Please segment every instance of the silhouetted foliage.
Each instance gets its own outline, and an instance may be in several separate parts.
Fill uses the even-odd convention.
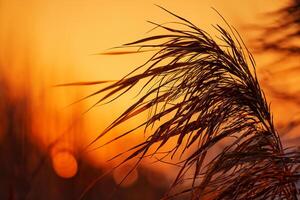
[[[133,147],[128,151],[132,153],[123,162],[137,157],[141,160],[150,154],[150,149],[156,145],[155,154],[173,138],[177,141],[165,156],[181,155],[188,150],[192,152],[178,163],[181,167],[169,191],[164,198],[168,199],[188,193],[192,199],[268,199],[297,199],[298,192],[296,184],[299,179],[299,171],[300,155],[297,150],[284,148],[281,143],[279,136],[274,126],[270,109],[257,79],[254,60],[236,31],[228,25],[230,33],[218,25],[214,26],[219,33],[218,40],[213,39],[210,35],[187,20],[163,8],[180,21],[174,24],[182,26],[181,30],[170,25],[152,23],[157,28],[164,29],[166,33],[148,37],[125,45],[122,47],[134,47],[144,49],[155,51],[154,55],[143,65],[139,67],[123,78],[97,91],[89,96],[107,93],[95,105],[102,103],[106,100],[112,101],[118,98],[142,81],[143,85],[139,99],[124,112],[95,139],[98,140],[114,128],[132,118],[146,111],[150,111],[150,116],[141,124],[107,143],[108,144],[142,127],[147,130],[160,121],[158,126],[144,142]],[[219,154],[210,160],[207,155],[223,140],[227,143]],[[178,191],[173,190],[183,182],[189,183],[188,179],[192,180],[188,188]],[[188,174],[192,169],[193,173],[190,178]]]

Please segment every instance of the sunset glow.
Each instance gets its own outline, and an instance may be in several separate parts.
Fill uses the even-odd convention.
[[[134,165],[125,163],[107,175],[105,174],[129,156],[128,150],[148,138],[156,127],[150,128],[145,132],[143,128],[135,130],[130,134],[117,140],[118,136],[135,127],[149,117],[149,113],[145,112],[135,118],[131,119],[111,130],[99,139],[95,140],[102,132],[130,106],[136,101],[143,83],[139,84],[120,98],[111,102],[105,101],[99,105],[94,104],[105,95],[96,93],[102,88],[120,79],[137,67],[143,64],[153,55],[153,51],[143,49],[138,53],[133,49],[114,48],[136,40],[164,32],[158,28],[153,30],[153,24],[147,22],[163,23],[176,21],[173,16],[154,5],[158,4],[188,19],[214,37],[219,34],[212,25],[219,24],[229,29],[215,9],[232,25],[237,29],[256,61],[259,82],[266,95],[266,99],[270,102],[275,123],[280,134],[292,130],[289,134],[282,134],[282,142],[298,146],[300,113],[300,98],[299,94],[300,88],[299,64],[298,57],[284,60],[278,53],[256,51],[253,40],[259,35],[255,28],[264,27],[273,23],[270,13],[286,5],[290,1],[232,0],[227,1],[217,0],[200,1],[196,0],[184,1],[176,0],[156,1],[148,0],[144,1],[64,0],[41,1],[29,0],[0,0],[0,143],[2,152],[9,152],[8,169],[24,164],[24,169],[14,169],[12,173],[4,171],[2,176],[10,180],[5,187],[6,194],[2,198],[13,199],[14,191],[18,189],[19,173],[28,169],[31,175],[19,178],[26,183],[32,183],[32,187],[26,187],[27,198],[35,197],[31,189],[48,182],[54,186],[48,190],[53,199],[77,198],[86,191],[92,200],[100,189],[113,188],[121,182]],[[143,200],[152,200],[163,193],[179,171],[181,157],[176,155],[165,162],[160,162],[159,157],[149,156],[141,162],[139,167],[135,168],[120,185],[122,189],[139,188],[141,183],[156,191],[155,197]],[[167,151],[169,146],[176,145],[177,140],[167,141],[161,152]],[[218,145],[222,148],[232,138],[227,138]],[[190,148],[183,157],[192,153]],[[49,175],[48,168],[55,176]],[[106,186],[100,184],[104,179]],[[282,94],[282,90],[291,95]],[[69,192],[64,196],[63,190]],[[18,178],[7,178],[6,175]],[[92,185],[96,185],[94,192]],[[31,178],[35,176],[43,178]]]

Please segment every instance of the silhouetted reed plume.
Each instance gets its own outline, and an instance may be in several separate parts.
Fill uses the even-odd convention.
[[[127,132],[115,139],[122,137],[139,128],[151,129],[152,125],[161,120],[159,125],[144,142],[133,147],[130,151],[132,152],[125,162],[136,157],[144,158],[156,143],[155,153],[159,151],[170,139],[175,137],[177,142],[167,154],[171,155],[180,154],[193,146],[197,146],[187,157],[181,160],[181,168],[169,191],[164,198],[168,199],[186,193],[190,194],[191,199],[238,199],[242,200],[251,199],[297,199],[298,193],[296,183],[299,179],[299,170],[300,156],[299,152],[293,149],[287,149],[282,146],[279,136],[274,126],[269,106],[257,79],[254,60],[236,31],[228,25],[229,32],[217,24],[214,28],[220,33],[217,41],[207,33],[189,21],[162,8],[180,21],[175,24],[181,25],[183,29],[175,28],[171,25],[161,25],[153,23],[158,28],[164,29],[167,33],[149,37],[124,45],[124,47],[134,47],[156,51],[154,55],[144,64],[122,79],[102,88],[90,96],[107,92],[96,104],[100,104],[106,100],[111,101],[126,93],[141,81],[146,81],[144,87],[140,90],[146,90],[145,94],[141,93],[139,99],[124,112],[98,136],[97,141],[115,127],[140,114],[145,111],[151,110],[151,116],[134,129]],[[207,156],[217,144],[224,140],[228,141],[221,152],[206,164]],[[192,182],[188,188],[177,192],[171,190],[186,180],[187,172],[193,170]],[[138,74],[137,70],[145,70]]]

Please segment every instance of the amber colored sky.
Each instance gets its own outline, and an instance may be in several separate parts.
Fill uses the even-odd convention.
[[[0,63],[5,66],[2,70],[13,83],[23,85],[25,81],[34,95],[36,112],[39,118],[36,123],[40,128],[36,132],[34,139],[43,146],[69,130],[70,123],[80,117],[80,113],[97,99],[92,99],[70,106],[66,106],[93,91],[98,87],[66,88],[53,88],[52,85],[69,82],[119,79],[136,66],[143,63],[150,54],[140,55],[104,56],[90,55],[100,53],[112,47],[144,37],[147,31],[153,27],[145,21],[165,22],[174,21],[172,17],[153,4],[158,4],[178,14],[187,18],[205,30],[212,31],[212,24],[224,24],[221,19],[210,7],[216,8],[231,24],[235,26],[246,40],[250,37],[250,31],[244,27],[250,24],[260,25],[264,19],[263,13],[275,10],[287,1],[267,0],[263,1],[259,0],[206,0],[166,0],[162,1],[144,0],[117,0],[113,1],[95,0],[0,0]],[[109,106],[97,107],[83,117],[86,125],[81,131],[71,131],[64,136],[67,143],[71,141],[83,147],[90,141],[114,119],[134,99],[130,95]],[[102,163],[118,151],[123,149],[130,144],[124,140],[118,144],[92,153],[92,159],[98,163]],[[274,58],[265,56],[255,55],[258,66],[263,65]],[[133,135],[129,141],[141,139],[142,136]],[[128,123],[126,128],[134,125],[134,121]],[[276,107],[277,112],[283,109]],[[124,127],[115,131],[122,131]]]

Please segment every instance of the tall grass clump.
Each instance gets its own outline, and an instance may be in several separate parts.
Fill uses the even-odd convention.
[[[176,23],[158,24],[151,22],[156,28],[163,29],[165,33],[144,38],[124,45],[124,48],[131,47],[138,48],[137,52],[141,50],[154,50],[154,54],[144,65],[140,66],[120,80],[100,89],[91,95],[105,94],[96,104],[115,100],[142,82],[143,86],[136,102],[130,106],[94,140],[98,140],[117,126],[146,111],[150,111],[150,116],[142,123],[113,140],[120,138],[140,128],[151,131],[150,136],[143,142],[129,149],[130,154],[123,162],[138,158],[139,162],[150,155],[157,153],[172,139],[176,141],[165,156],[179,155],[189,150],[189,155],[178,163],[180,169],[173,183],[163,199],[172,199],[178,196],[187,194],[192,199],[235,199],[239,200],[268,199],[298,199],[297,181],[299,180],[299,172],[300,154],[296,149],[284,147],[274,125],[270,107],[260,86],[256,73],[254,59],[243,42],[236,30],[227,24],[228,31],[219,25],[213,26],[219,35],[216,39],[186,19],[162,8],[177,19]],[[224,140],[222,151],[210,160],[208,155]],[[189,183],[188,188],[178,189],[182,182]],[[154,153],[149,150],[155,146]]]

